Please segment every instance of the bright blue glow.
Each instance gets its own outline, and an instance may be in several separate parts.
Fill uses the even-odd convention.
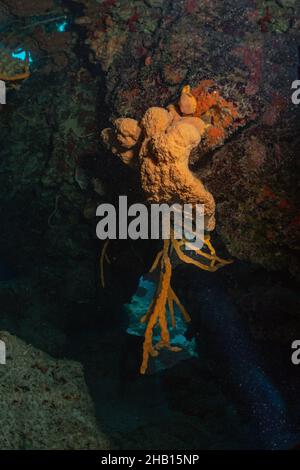
[[[17,58],[24,61],[26,60],[26,51],[22,50],[17,50],[11,54],[13,58]],[[29,62],[32,62],[32,58],[30,52],[28,54],[29,58]]]
[[[57,29],[59,32],[63,32],[66,31],[67,25],[68,27],[68,23],[67,21],[63,21],[63,22],[57,24]]]

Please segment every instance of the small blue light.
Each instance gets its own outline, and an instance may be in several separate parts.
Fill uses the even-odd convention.
[[[24,61],[26,60],[26,51],[20,49],[16,51],[11,54],[13,58],[17,58]],[[30,62],[32,62],[32,58],[30,52],[28,53],[29,61]]]
[[[63,21],[63,22],[57,24],[57,29],[59,32],[63,32],[66,31],[68,24],[68,22],[67,21]]]

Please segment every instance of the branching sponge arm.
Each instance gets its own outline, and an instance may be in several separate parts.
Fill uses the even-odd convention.
[[[198,146],[202,139],[208,139],[213,145],[217,142],[212,140],[215,135],[224,136],[226,126],[229,126],[236,115],[236,111],[232,104],[227,102],[216,92],[210,94],[208,90],[213,82],[205,81],[192,91],[188,85],[183,88],[178,103],[167,108],[152,107],[147,110],[140,122],[129,118],[121,118],[114,121],[113,127],[102,130],[102,138],[107,147],[126,164],[136,168],[139,172],[140,180],[144,195],[148,202],[174,204],[204,204],[204,225],[207,233],[215,228],[215,202],[212,195],[189,169],[189,159],[191,151]],[[168,323],[167,310],[168,309],[172,327],[176,325],[174,305],[176,305],[186,321],[190,321],[189,315],[171,286],[172,268],[170,254],[172,250],[182,262],[212,273],[229,262],[218,257],[211,243],[209,236],[205,236],[203,250],[195,249],[192,257],[188,255],[182,249],[189,244],[186,240],[164,240],[163,249],[159,251],[150,271],[161,270],[156,292],[147,312],[140,320],[146,324],[142,363],[140,373],[145,374],[151,356],[155,357],[163,347],[172,351],[179,352],[180,348],[171,345]],[[101,260],[101,280],[104,287],[104,274],[103,265],[107,245],[104,245]],[[156,327],[160,332],[159,343],[153,344],[153,332]]]

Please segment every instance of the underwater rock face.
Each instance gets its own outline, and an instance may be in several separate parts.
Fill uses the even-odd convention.
[[[190,161],[194,168],[206,168],[208,177],[203,179],[214,195],[217,203],[218,231],[233,256],[273,269],[288,269],[294,276],[299,274],[297,263],[299,248],[299,214],[296,201],[300,198],[296,180],[292,175],[297,173],[299,164],[296,136],[299,135],[299,110],[291,102],[291,82],[297,78],[299,34],[299,3],[292,1],[281,2],[260,0],[255,2],[249,0],[220,2],[215,0],[172,2],[103,2],[99,3],[77,0],[85,9],[79,23],[88,38],[87,43],[93,52],[90,58],[107,72],[105,101],[109,107],[111,120],[123,116],[132,116],[139,120],[149,106],[165,106],[177,98],[183,85],[189,83],[193,87],[203,80],[212,80],[220,87],[222,96],[234,102],[243,118],[245,129],[232,134],[227,144],[211,158],[201,146],[191,156]],[[106,55],[107,44],[111,47],[108,64]],[[284,230],[284,238],[280,238],[280,229]],[[276,219],[274,229],[271,222]]]
[[[16,270],[18,277],[26,278],[34,303],[41,299],[42,306],[39,316],[43,317],[44,307],[49,308],[52,318],[57,315],[62,318],[62,311],[67,312],[69,304],[80,305],[87,300],[95,299],[93,242],[87,220],[94,200],[89,197],[88,189],[94,185],[89,167],[94,165],[97,145],[97,96],[102,76],[95,78],[87,69],[83,69],[74,49],[78,38],[67,31],[60,31],[61,22],[65,19],[63,7],[49,0],[41,2],[4,2],[0,2],[8,15],[3,26],[6,48],[12,51],[19,47],[23,47],[32,54],[31,80],[23,81],[20,89],[8,89],[7,104],[1,107],[0,119],[1,147],[1,180],[0,210],[4,228],[1,234],[1,260],[5,253],[5,262]],[[12,35],[9,26],[17,14],[26,25],[25,29],[15,28]],[[4,311],[8,305],[6,301],[7,288],[0,286],[0,296]],[[22,281],[14,286],[14,296],[23,299]],[[32,316],[27,310],[28,302],[23,304],[23,313],[27,320]],[[101,193],[101,183],[97,183],[97,191]],[[69,67],[63,59],[70,60]]]
[[[136,191],[136,182],[116,165],[107,164],[104,149],[99,147],[100,131],[110,119],[131,115],[139,119],[151,105],[164,106],[178,98],[183,85],[189,83],[195,87],[203,79],[214,80],[223,96],[233,101],[244,118],[244,125],[254,125],[250,135],[241,129],[229,138],[229,142],[211,157],[201,147],[189,157],[194,169],[201,168],[201,176],[216,199],[218,232],[234,256],[275,269],[288,269],[296,275],[295,258],[299,245],[299,216],[295,202],[298,198],[296,179],[292,176],[298,169],[297,146],[288,136],[297,134],[296,108],[290,105],[290,83],[295,77],[297,64],[298,24],[298,5],[292,5],[294,21],[289,24],[288,34],[261,32],[259,21],[264,1],[256,8],[251,0],[234,1],[176,2],[111,1],[105,2],[78,0],[67,7],[55,5],[58,21],[67,20],[73,29],[61,32],[49,12],[54,3],[49,0],[41,2],[16,2],[1,1],[0,6],[8,26],[13,19],[13,13],[29,25],[31,17],[37,17],[34,27],[27,30],[17,30],[7,42],[13,49],[22,37],[38,63],[30,79],[22,84],[21,91],[10,93],[7,106],[1,108],[1,141],[6,143],[1,150],[1,216],[5,223],[0,235],[3,251],[10,254],[8,262],[21,271],[30,271],[35,279],[41,276],[50,287],[48,293],[57,303],[81,301],[96,295],[93,243],[93,214],[98,203],[105,198]],[[269,226],[275,215],[278,231]],[[279,237],[282,226],[285,232],[284,241]],[[77,274],[75,287],[70,272]],[[39,24],[41,15],[45,15],[45,23]],[[239,28],[232,27],[238,17]],[[5,29],[4,40],[10,34]],[[64,289],[65,278],[69,287]]]
[[[109,443],[106,437],[99,429],[95,419],[93,405],[85,383],[82,367],[79,363],[67,360],[55,360],[43,352],[4,331],[0,331],[0,338],[6,344],[6,364],[0,366],[0,387],[1,419],[0,450],[34,450],[57,449],[63,450],[80,449],[109,449]]]
[[[238,259],[252,262],[273,270],[287,270],[294,276],[299,278],[299,254],[300,240],[299,207],[300,194],[297,181],[299,172],[299,121],[294,118],[289,121],[289,128],[266,129],[255,126],[249,129],[236,139],[226,144],[213,155],[210,165],[200,171],[201,177],[209,189],[214,195],[217,202],[217,229],[230,253]]]

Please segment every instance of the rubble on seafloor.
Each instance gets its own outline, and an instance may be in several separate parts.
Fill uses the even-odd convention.
[[[0,446],[1,450],[21,450],[70,449],[108,449],[110,445],[105,435],[98,429],[94,414],[93,405],[85,383],[82,367],[79,363],[62,359],[56,360],[18,338],[4,331],[0,331],[0,340],[6,344],[6,364],[1,366],[0,373],[1,415],[1,425]],[[63,437],[59,434],[58,430],[63,430]]]

